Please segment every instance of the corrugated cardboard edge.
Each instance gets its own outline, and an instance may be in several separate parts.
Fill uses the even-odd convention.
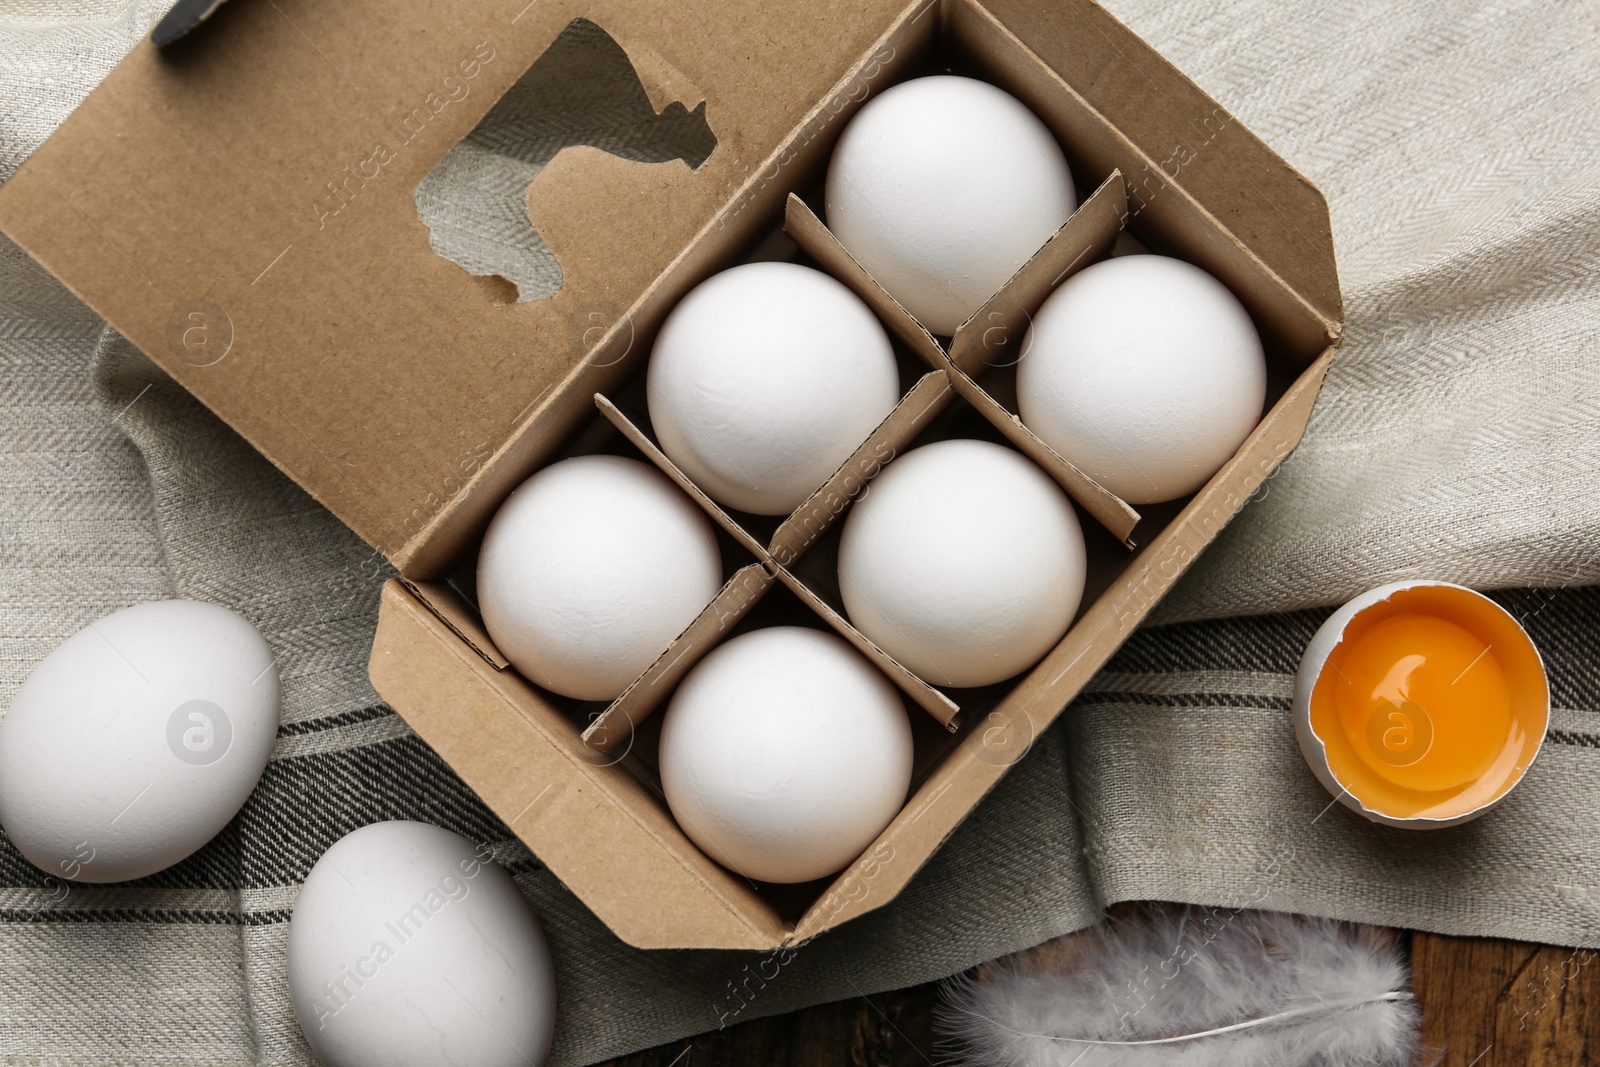
[[[1122,176],[1114,170],[1038,252],[956,333],[950,353],[853,257],[802,199],[791,193],[786,204],[785,228],[798,244],[862,299],[888,328],[932,367],[944,369],[955,391],[1019,448],[1043,467],[1087,512],[1125,543],[1141,518],[1135,510],[1047,446],[984,391],[962,367],[977,369],[988,351],[1009,347],[1051,287],[1110,248],[1127,208]],[[777,547],[796,555],[805,545],[791,540],[788,522],[773,539],[774,556],[785,562]],[[990,346],[983,340],[992,328],[1008,335],[1007,340]]]
[[[715,598],[654,662],[585,729],[580,740],[597,751],[611,752],[630,744],[636,728],[655,712],[685,674],[721,641],[723,634],[736,625],[775,584],[775,577],[766,563],[754,562],[740,567],[729,577]]]
[[[781,566],[791,565],[832,523],[894,456],[902,452],[948,405],[954,396],[947,376],[931,369],[914,384],[893,410],[839,468],[778,527],[768,544],[768,556]]]
[[[771,948],[790,937],[790,928],[775,920],[759,922],[771,912],[751,887],[694,848],[645,786],[619,765],[598,765],[569,723],[511,672],[500,672],[460,643],[456,634],[397,580],[385,585],[369,670],[375,689],[444,760],[460,770],[465,781],[522,841],[624,941],[637,947]]]
[[[1035,312],[1055,289],[1078,271],[1104,257],[1111,250],[1128,214],[1124,176],[1115,168],[1075,210],[1067,221],[965,322],[957,328],[945,358],[974,379],[1020,346]]]
[[[447,584],[435,582],[419,582],[401,578],[409,591],[478,654],[498,670],[504,670],[510,665],[504,654],[500,652],[482,622],[480,614],[459,592]]]

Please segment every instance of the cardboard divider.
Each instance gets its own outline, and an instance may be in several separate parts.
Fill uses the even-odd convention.
[[[768,545],[768,554],[778,565],[791,563],[823,533],[854,496],[943,410],[955,396],[947,375],[929,370],[909,391],[890,414],[821,487],[817,490],[779,526]]]
[[[1023,424],[1019,417],[1009,411],[970,377],[952,364],[948,369],[950,380],[957,393],[977,410],[1016,447],[1041,467],[1078,503],[1129,548],[1136,547],[1132,534],[1141,517],[1137,511],[1058,454]]]
[[[634,732],[660,705],[682,679],[771,588],[776,580],[766,564],[752,563],[737,569],[719,593],[661,655],[581,733],[583,742],[598,751],[609,753],[630,743]]]
[[[431,611],[475,652],[498,670],[505,670],[510,666],[509,661],[498,649],[483,623],[480,613],[455,589],[444,582],[425,582],[402,578],[403,583],[419,601]]]
[[[765,547],[694,482],[661,450],[657,444],[609,399],[602,394],[595,393],[594,402],[604,416],[637,448],[656,466],[693,499],[728,533],[742,546],[758,559],[763,560],[768,558]]]
[[[777,578],[834,630],[894,681],[898,688],[949,730],[954,732],[960,725],[960,707],[946,695],[929,685],[886,653],[858,630],[843,616],[785,567],[778,566]]]
[[[706,510],[722,527],[767,567],[830,627],[881,669],[907,696],[951,730],[958,725],[960,707],[883,652],[839,614],[785,570],[761,544],[666,456],[662,450],[609,399],[596,393],[595,404],[623,435]],[[821,488],[808,502],[815,505],[809,512],[804,506],[790,517],[799,521],[779,527],[786,558],[793,559],[830,523],[843,507],[828,511],[829,501],[848,503],[851,494],[837,495],[857,473],[874,466],[871,449],[889,440],[908,443],[954,395],[936,372],[924,376],[895,410],[905,417],[897,420],[893,414],[880,425],[886,436],[866,442],[828,484],[837,484],[833,493]],[[634,714],[631,709],[612,715],[609,707],[585,734],[606,722],[606,740],[614,745],[623,716]],[[704,623],[706,644],[698,653],[707,653],[725,631],[703,613],[697,624]],[[671,686],[664,681],[649,688],[657,700]],[[738,596],[725,588],[722,595]]]
[[[1233,198],[1215,198],[1203,205],[1184,186],[1185,171],[1228,170],[1224,151],[1242,132],[1236,120],[1178,74],[1175,80],[1199,99],[1184,101],[1206,109],[1171,118],[1188,121],[1182,136],[1142,145],[1134,142],[1085,96],[1096,89],[1082,71],[1051,68],[990,10],[974,0],[942,0],[942,37],[981,69],[981,76],[1020,99],[1046,123],[1066,151],[1075,174],[1105,173],[1118,168],[1129,178],[1131,224],[1154,250],[1191,261],[1216,276],[1242,300],[1264,334],[1300,369],[1340,335],[1341,323],[1309,300],[1245,243],[1255,229],[1275,229],[1288,219],[1276,203],[1243,205],[1260,197],[1253,186],[1257,179],[1306,187],[1310,184],[1274,157],[1272,172],[1252,175],[1247,169],[1229,177]],[[1313,229],[1309,220],[1291,230],[1302,245],[1296,272],[1326,280],[1338,296],[1324,203],[1324,216]],[[1150,73],[1131,62],[1131,50],[1120,46],[1109,59],[1097,56],[1097,74],[1126,83],[1131,92],[1160,94],[1163,88]],[[1073,0],[1064,6],[1083,9],[1086,23],[1108,17],[1094,5]],[[1163,110],[1158,97],[1149,101],[1148,110]],[[1141,46],[1145,59],[1167,66]],[[1261,207],[1278,216],[1264,221]],[[1319,230],[1322,241],[1305,237]]]
[[[971,376],[995,354],[1018,344],[1028,320],[1055,287],[1077,270],[1105,256],[1114,243],[1127,208],[1122,174],[1114,170],[1047,241],[968,322],[958,329],[949,352],[855,260],[805,202],[791,192],[786,204],[785,229],[808,254],[860,296],[895,335],[935,367],[945,369],[953,387],[1024,453],[1045,469],[1087,512],[1127,545],[1141,517],[1137,511],[1054,451],[983,390]],[[773,554],[786,563],[815,536],[794,542],[795,529],[787,522],[772,542],[775,549],[781,544],[786,555]],[[802,528],[806,520],[790,520]]]
[[[814,258],[827,272],[850,288],[869,306],[885,326],[933,369],[943,369],[945,357],[944,350],[936,339],[850,255],[822,221],[800,197],[791,192],[786,202],[784,229],[805,252]]]
[[[651,436],[610,398],[596,393],[596,403],[607,420],[659,468],[696,500],[739,544],[760,559],[792,561],[831,524],[834,516],[878,471],[948,405],[955,395],[944,372],[932,369],[915,381],[885,418],[839,467],[790,514],[778,519],[766,544],[745,522],[718,503],[668,457]]]
[[[1121,172],[1114,170],[1051,239],[1012,276],[992,298],[955,333],[946,359],[953,387],[1020,450],[1052,476],[1073,499],[1130,548],[1135,547],[1131,536],[1141,517],[1137,511],[1042,441],[972,377],[993,364],[998,355],[1020,349],[1032,316],[1055,289],[1076,272],[1104,258],[1111,250],[1126,214],[1126,196]]]
[[[607,419],[718,522],[729,534],[772,570],[790,589],[830,627],[881,669],[903,692],[950,730],[959,724],[959,706],[917,677],[860,633],[850,623],[785,570],[762,544],[679,468],[624,412],[602,394],[595,394],[595,402]],[[870,437],[851,458],[867,466],[843,465],[835,475],[840,489],[856,476],[855,472],[873,467],[872,449],[891,440],[908,443],[953,396],[935,372],[922,377],[899,406],[883,424],[884,438]],[[815,505],[809,512],[804,506],[790,517],[799,521],[781,528],[786,558],[795,558],[832,520],[843,507],[827,511],[830,500],[848,504],[851,495],[824,494],[825,486],[807,502]],[[610,707],[588,730],[606,720],[605,739],[614,744],[625,710],[612,716]],[[708,622],[708,643],[699,654],[709,651],[724,630]]]
[[[844,502],[833,526],[794,561],[786,561],[778,574],[779,580],[791,585],[821,614],[851,627],[874,651],[868,655],[887,662],[961,710],[961,716],[946,725],[952,729],[960,727],[973,711],[980,712],[1004,697],[1014,678],[972,688],[954,688],[939,676],[920,673],[903,664],[854,626],[847,612],[837,563],[849,510],[862,494],[858,493]],[[1018,450],[990,420],[957,395],[952,405],[920,435],[906,443],[906,453],[946,440],[979,440]],[[1085,605],[1130,564],[1123,540],[1084,521],[1087,572],[1083,601]]]
[[[975,377],[1007,353],[1019,347],[1034,314],[1049,295],[1073,274],[1107,256],[1116,239],[1128,209],[1122,173],[1114,169],[1038,251],[1033,254],[982,307],[955,331],[946,356],[960,370]]]

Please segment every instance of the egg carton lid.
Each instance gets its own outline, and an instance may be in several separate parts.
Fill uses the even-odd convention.
[[[959,8],[990,13],[1126,138],[1134,192],[1181,187],[1337,338],[1342,312],[1326,205],[1319,192],[1144,42],[1089,0],[1040,5],[1028,0],[818,0],[748,9],[719,0],[395,0],[382,4],[224,4],[206,24],[167,49],[137,46],[0,190],[0,228],[104,318],[410,577],[437,575],[481,529],[506,491],[593,409],[591,399],[635,365],[659,316],[712,265],[722,230],[781,221],[784,186],[768,176],[800,154],[815,163],[866,91],[896,79],[897,45]],[[417,185],[576,18],[592,20],[624,49],[654,109],[701,107],[717,144],[703,164],[631,162],[589,146],[564,148],[529,187],[529,216],[563,268],[562,288],[546,298],[518,304],[434,252],[412,196]]]

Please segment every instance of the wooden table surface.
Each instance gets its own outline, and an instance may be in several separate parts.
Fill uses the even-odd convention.
[[[1409,938],[1413,972],[1413,990],[1424,1010],[1424,1049],[1414,1067],[1600,1067],[1600,953],[1506,941],[1413,934]],[[608,1067],[931,1067],[942,1062],[933,1029],[938,993],[934,984],[820,1006],[739,1026],[610,1061]]]

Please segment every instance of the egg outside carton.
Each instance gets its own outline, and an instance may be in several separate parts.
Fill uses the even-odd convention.
[[[894,410],[816,492],[763,539],[712,499],[670,461],[636,420],[605,394],[593,395],[599,414],[687,493],[756,561],[736,570],[717,597],[669,648],[574,740],[580,757],[618,793],[633,797],[621,803],[679,865],[693,865],[715,898],[754,919],[747,946],[792,944],[888,900],[961,817],[999,778],[1018,759],[1194,558],[1272,472],[1297,440],[1330,359],[1337,328],[1323,322],[1322,353],[1295,379],[1269,392],[1269,411],[1232,460],[1189,500],[1139,513],[1040,441],[987,383],[1002,390],[1031,315],[1060,282],[1106,256],[1131,217],[1143,214],[1144,243],[1186,258],[1202,258],[1250,307],[1274,364],[1303,364],[1309,352],[1283,353],[1305,323],[1279,323],[1272,283],[1239,286],[1239,271],[1217,270],[1215,258],[1187,256],[1184,241],[1162,241],[1161,216],[1194,205],[1178,187],[1161,203],[1146,176],[1142,186],[1118,166],[1086,166],[1070,142],[1062,140],[1077,176],[1102,175],[1099,184],[1055,235],[946,343],[930,335],[848,254],[794,189],[785,190],[784,229],[818,266],[850,287],[927,370],[908,389]],[[669,821],[653,767],[633,749],[641,730],[692,666],[721,642],[776,585],[781,585],[871,661],[950,734],[946,742],[926,747],[905,808],[865,853],[794,914],[795,894],[742,882],[698,852]],[[1008,442],[1044,469],[1124,550],[1092,580],[1078,617],[1055,649],[1020,677],[979,691],[947,693],[915,675],[858,632],[798,566],[887,461],[911,445],[952,403],[969,405]],[[1038,59],[976,3],[939,3],[943,33],[966,34],[984,76],[1026,101],[1057,133],[1074,125],[1051,106],[1049,90],[1064,88]],[[638,944],[685,944],[680,934],[641,930],[602,910],[614,930]],[[905,52],[881,43],[869,56],[878,69],[904,72],[881,58]],[[551,849],[548,836],[528,833],[529,845],[543,856]],[[514,807],[513,825],[548,792]],[[647,352],[649,336],[630,331],[631,346]],[[702,278],[732,263],[708,262]]]

